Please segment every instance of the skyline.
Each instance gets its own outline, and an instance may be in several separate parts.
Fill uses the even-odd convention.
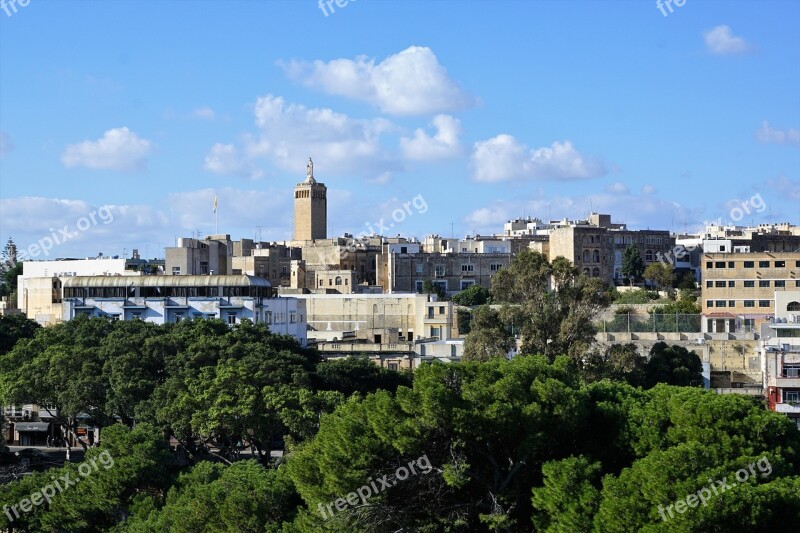
[[[0,241],[12,237],[21,249],[110,205],[114,220],[90,225],[46,256],[129,255],[133,247],[152,257],[176,238],[215,232],[214,198],[218,197],[219,232],[237,238],[292,239],[292,187],[304,179],[307,157],[314,158],[316,178],[328,186],[329,236],[358,235],[420,194],[428,208],[392,228],[407,237],[501,233],[504,220],[528,216],[544,220],[584,218],[589,211],[604,212],[633,229],[697,230],[705,221],[729,220],[735,209],[754,207],[740,223],[800,222],[800,48],[795,45],[800,23],[800,5],[787,1],[671,4],[665,16],[655,2],[523,2],[414,4],[353,0],[325,15],[316,2],[209,2],[144,4],[32,0],[12,13],[0,13]]]

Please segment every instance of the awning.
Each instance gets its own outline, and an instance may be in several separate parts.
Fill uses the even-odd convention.
[[[48,432],[50,424],[49,422],[23,422],[21,423],[16,423],[15,429],[19,432]]]

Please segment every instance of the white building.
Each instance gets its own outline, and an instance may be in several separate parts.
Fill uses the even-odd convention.
[[[190,319],[220,318],[232,326],[246,319],[256,323],[266,323],[274,334],[292,335],[304,346],[307,338],[305,302],[291,297],[276,297],[269,281],[263,278],[244,275],[215,275],[211,276],[100,276],[64,278],[62,293],[62,320],[69,320],[79,315],[102,316],[120,320],[140,319],[149,322],[160,324]]]
[[[771,322],[762,326],[762,339],[760,346],[765,389],[769,408],[774,411],[786,414],[800,427],[800,289],[789,291],[775,291],[775,315]]]

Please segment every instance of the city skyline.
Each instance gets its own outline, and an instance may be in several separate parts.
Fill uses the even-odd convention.
[[[392,227],[404,236],[501,233],[505,220],[528,216],[544,219],[583,218],[591,211],[603,212],[634,229],[697,230],[705,221],[800,224],[800,50],[792,44],[800,26],[800,6],[786,1],[754,6],[743,3],[673,3],[666,13],[651,3],[538,2],[404,4],[358,1],[324,14],[315,2],[197,4],[197,10],[166,2],[154,10],[123,3],[32,1],[0,16],[0,239],[13,238],[21,249],[110,205],[113,222],[88,225],[46,257],[129,254],[134,247],[151,256],[183,235],[215,233],[214,203],[218,197],[219,231],[235,238],[290,239],[292,234],[292,188],[305,177],[305,163],[312,156],[317,178],[328,186],[328,236],[362,233],[420,194],[430,208]],[[42,34],[71,41],[62,51],[25,36]],[[754,207],[737,221],[730,216],[746,205]],[[504,29],[481,39],[487,27]]]

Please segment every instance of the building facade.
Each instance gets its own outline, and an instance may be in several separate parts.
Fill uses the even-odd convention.
[[[762,335],[761,356],[763,362],[764,384],[769,408],[774,411],[785,414],[793,420],[800,430],[800,290],[788,290],[774,293],[775,311],[772,321],[762,326],[765,331]]]
[[[718,253],[703,253],[701,260],[703,331],[710,333],[757,331],[761,323],[769,319],[775,312],[775,294],[789,289],[796,290],[800,287],[800,253],[774,252],[720,252]]]
[[[113,320],[129,320],[138,319],[159,324],[191,319],[220,319],[233,326],[246,319],[256,323],[266,323],[273,333],[294,336],[302,345],[306,345],[306,313],[303,301],[289,297],[276,297],[270,282],[257,276],[201,276],[102,276],[66,278],[63,282],[62,309],[63,320],[70,320],[79,315],[109,318]]]

